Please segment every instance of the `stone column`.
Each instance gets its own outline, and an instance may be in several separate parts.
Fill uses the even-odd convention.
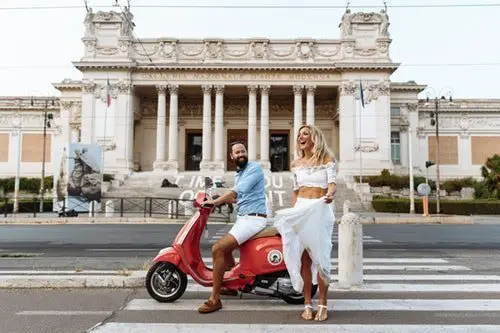
[[[315,121],[315,94],[316,86],[307,86],[307,98],[306,119],[306,124],[310,125],[314,125]]]
[[[71,142],[71,128],[70,123],[73,105],[73,102],[67,101],[61,101],[60,104],[61,105],[60,112],[61,128],[62,140],[65,145],[67,142]]]
[[[417,129],[419,120],[418,111],[418,103],[407,104],[408,112],[408,116],[409,126],[411,127],[411,131],[412,139],[411,137],[412,145],[412,158],[414,166],[419,165],[421,160],[420,151],[417,146],[418,142],[418,138],[417,137],[418,131]]]
[[[156,88],[158,93],[157,116],[157,124],[156,147],[156,159],[154,163],[154,170],[164,170],[165,166],[165,152],[166,130],[166,91],[167,87],[164,85],[157,85]]]
[[[260,163],[262,167],[265,171],[270,170],[269,151],[269,96],[270,86],[261,86],[261,113],[260,118],[261,122],[260,129],[261,133],[260,144]]]
[[[292,145],[294,148],[300,126],[301,127],[303,125],[302,108],[302,94],[303,86],[301,86],[297,85],[293,87],[294,95],[294,134],[292,140]],[[297,157],[297,153],[295,151],[294,154],[295,158]]]
[[[70,119],[68,119],[68,123],[70,127],[70,141],[76,143],[80,141],[81,116],[81,103],[73,103],[71,110]]]
[[[459,155],[458,153],[459,161],[459,166],[461,170],[465,170],[465,171],[469,170],[472,166],[471,145],[470,133],[465,130],[464,131],[460,133],[459,146]]]
[[[203,95],[203,121],[202,128],[203,132],[202,145],[202,160],[200,164],[200,168],[203,172],[203,170],[211,170],[211,160],[212,162],[211,151],[212,142],[211,138],[212,136],[211,103],[211,99],[212,85],[207,85],[202,87]]]
[[[89,81],[83,83],[82,92],[82,114],[81,143],[90,144],[95,143],[95,104],[94,93],[96,85],[94,82],[87,82]]]
[[[249,85],[248,88],[249,96],[248,119],[248,157],[249,161],[256,161],[256,151],[257,123],[257,86],[253,85]]]
[[[215,115],[215,138],[214,142],[215,158],[215,167],[220,170],[224,170],[224,131],[224,127],[223,110],[224,106],[223,104],[224,86],[220,85],[215,87],[216,92]]]
[[[409,141],[408,140],[408,135],[409,135],[407,127],[402,126],[400,129],[400,157],[401,167],[406,168],[408,167],[409,158],[408,151],[409,151],[408,146]],[[414,141],[413,144],[415,143]]]
[[[380,161],[379,168],[381,169],[386,168],[390,170],[392,169],[393,165],[391,158],[390,139],[391,128],[390,105],[390,90],[388,81],[382,81],[377,85],[378,93],[378,97],[376,101],[376,105],[375,114],[376,114],[377,142],[379,146],[379,151]]]
[[[178,172],[178,137],[179,136],[178,129],[178,93],[179,85],[169,85],[170,97],[169,122],[169,146],[168,155],[167,170]]]
[[[339,151],[340,173],[350,171],[345,168],[346,164],[354,162],[355,158],[356,132],[355,127],[356,123],[355,118],[356,111],[355,102],[356,104],[355,95],[357,88],[356,82],[343,82],[340,88],[339,107]],[[353,164],[351,167],[355,167]]]
[[[118,95],[117,99],[118,107],[114,109],[117,110],[116,119],[116,159],[117,167],[127,172],[133,171],[133,146],[134,128],[133,101],[132,84],[127,80],[119,82],[117,86],[118,90]]]
[[[71,128],[71,139],[70,137],[71,142],[76,143],[78,143],[80,138],[79,137],[79,127],[76,125],[72,125]]]

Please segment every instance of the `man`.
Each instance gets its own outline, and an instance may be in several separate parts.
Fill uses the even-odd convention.
[[[230,145],[230,156],[237,166],[237,171],[235,177],[235,185],[231,190],[214,200],[210,200],[203,203],[203,205],[213,205],[217,206],[226,202],[232,202],[236,200],[238,206],[236,220],[231,230],[226,234],[212,247],[213,269],[213,288],[212,293],[208,300],[198,308],[199,313],[210,313],[218,310],[222,308],[222,304],[219,297],[221,292],[221,286],[224,273],[227,267],[234,266],[234,260],[232,257],[232,251],[265,228],[267,221],[266,210],[265,181],[263,172],[259,164],[255,162],[248,162],[246,146],[238,141]]]

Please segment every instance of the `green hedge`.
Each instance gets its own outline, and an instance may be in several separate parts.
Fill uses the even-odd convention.
[[[32,213],[36,210],[37,214],[39,211],[40,199],[34,200],[29,200],[23,199],[19,201],[19,213]],[[12,213],[13,209],[13,203],[12,199],[9,199],[6,206],[5,201],[0,202],[0,214],[4,214],[6,208],[8,214]],[[53,212],[53,204],[52,200],[44,200],[43,208],[44,212]]]
[[[372,187],[379,187],[388,186],[394,190],[400,190],[405,188],[409,188],[409,176],[401,175],[396,175],[392,174],[385,168],[380,175],[374,176],[363,176],[363,182],[367,182]],[[418,185],[425,182],[425,177],[414,176],[414,189],[417,190]],[[429,184],[434,191],[435,189],[435,182],[429,179]],[[355,177],[355,181],[359,183],[361,177]]]
[[[472,215],[476,214],[483,215],[500,215],[500,200],[486,200],[450,201],[440,200],[440,210],[442,214],[459,215]],[[408,213],[410,208],[410,199],[394,199],[377,197],[373,199],[372,204],[374,210],[378,212],[403,213]],[[422,199],[415,199],[415,209],[416,213],[423,213]],[[429,201],[429,213],[434,214],[436,213],[436,201]]]
[[[38,194],[40,190],[40,178],[32,178],[20,177],[19,183],[20,191],[31,193],[35,193]],[[0,178],[0,188],[3,188],[4,193],[10,193],[14,192],[15,182],[15,177],[9,178]],[[44,188],[50,191],[53,187],[53,176],[49,176],[44,178]]]

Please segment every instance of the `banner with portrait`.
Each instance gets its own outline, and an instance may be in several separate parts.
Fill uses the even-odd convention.
[[[89,211],[89,207],[94,201],[94,210],[97,210],[100,205],[101,199],[101,191],[103,179],[102,166],[102,146],[93,144],[69,143],[67,153],[67,198],[66,209],[70,210],[72,209],[78,212],[85,212]]]

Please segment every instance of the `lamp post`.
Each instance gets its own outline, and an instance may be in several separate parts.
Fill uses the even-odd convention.
[[[430,105],[430,98],[434,99],[434,111],[430,112],[431,123],[430,121],[431,126],[435,126],[436,146],[436,213],[440,215],[440,169],[439,136],[439,106],[442,101],[446,101],[448,99],[451,106],[453,102],[451,89],[443,89],[439,95],[435,94],[434,89],[430,88],[427,88],[428,90],[426,94],[427,96],[425,105],[427,106]]]
[[[44,119],[43,138],[42,161],[41,179],[40,190],[40,205],[39,209],[40,213],[43,213],[44,198],[44,194],[45,188],[44,189],[45,167],[46,144],[47,128],[52,127],[50,122],[53,118],[53,113],[48,113],[49,101],[50,99],[52,108],[55,106],[55,102],[54,98],[46,97],[44,100]],[[31,105],[33,108],[34,104],[34,98],[31,98]]]
[[[19,199],[20,177],[21,153],[21,134],[22,120],[21,115],[18,111],[15,116],[12,120],[12,125],[16,130],[16,134],[18,139],[17,150],[16,173],[14,190],[14,194],[13,213],[18,213],[19,209]]]

